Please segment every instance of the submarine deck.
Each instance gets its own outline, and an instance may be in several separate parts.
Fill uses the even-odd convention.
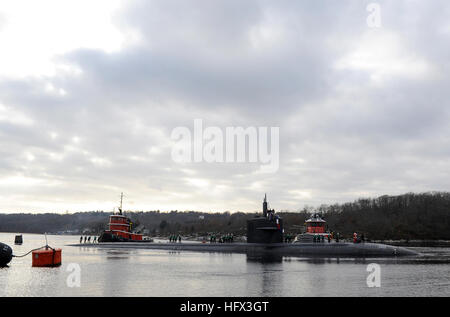
[[[174,251],[214,252],[235,253],[266,253],[284,256],[335,256],[344,257],[348,256],[355,257],[375,257],[398,256],[413,256],[419,253],[405,248],[375,243],[360,243],[356,244],[352,243],[274,243],[269,244],[253,243],[196,243],[192,242],[172,243],[154,243],[116,242],[112,243],[104,242],[95,244],[71,244],[67,246],[98,248],[119,248],[142,249],[154,249]]]

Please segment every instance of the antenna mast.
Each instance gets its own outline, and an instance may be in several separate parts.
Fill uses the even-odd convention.
[[[123,191],[121,194],[120,204],[120,208],[119,209],[120,215],[122,215],[122,210],[123,196]]]

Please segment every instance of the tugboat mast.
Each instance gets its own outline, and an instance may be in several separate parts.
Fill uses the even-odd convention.
[[[120,205],[119,210],[119,214],[122,215],[122,210],[123,196],[123,191],[121,194]]]

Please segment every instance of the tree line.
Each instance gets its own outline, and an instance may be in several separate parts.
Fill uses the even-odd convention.
[[[349,237],[355,232],[363,233],[367,237],[374,240],[397,239],[425,239],[429,240],[442,239],[450,240],[450,192],[431,192],[418,194],[412,193],[396,196],[383,196],[376,198],[366,198],[343,204],[323,205],[316,207],[306,207],[296,212],[282,211],[277,213],[283,218],[285,233],[296,234],[304,232],[304,222],[314,213],[319,213],[327,222],[328,229]],[[225,234],[246,235],[246,220],[262,214],[260,213],[227,212],[221,213],[209,213],[190,211],[173,211],[169,212],[150,211],[146,212],[127,212],[126,215],[130,217],[135,228],[141,228],[145,227],[150,235],[168,236],[175,233],[185,235],[205,235],[212,232]],[[97,235],[106,228],[111,213],[99,211],[68,214],[47,213],[43,214],[0,214],[0,232],[45,233],[70,232],[78,234],[83,234]]]

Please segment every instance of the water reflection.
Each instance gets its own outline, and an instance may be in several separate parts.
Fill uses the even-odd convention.
[[[333,257],[313,258],[283,257],[265,253],[234,254],[157,250],[140,250],[111,248],[67,247],[80,237],[48,236],[50,245],[63,248],[63,265],[58,268],[47,269],[31,267],[31,255],[23,258],[14,258],[7,268],[0,269],[0,296],[225,296],[229,297],[244,296],[378,296],[436,296],[449,295],[450,260],[450,249],[423,248],[419,250],[424,256],[411,258],[341,258]],[[366,285],[368,263],[380,263],[382,271],[382,287],[377,290]],[[42,235],[24,235],[24,245],[14,247],[14,253],[20,255],[43,245]],[[68,288],[66,281],[69,273],[65,267],[70,263],[79,263],[81,268],[81,288]],[[11,234],[0,234],[0,241],[11,241]]]
[[[247,290],[251,291],[253,296],[273,296],[273,294],[282,294],[283,276],[283,256],[273,254],[266,252],[250,252],[246,254],[247,274],[252,277],[247,279]]]
[[[271,254],[266,252],[262,252],[260,253],[247,253],[246,256],[247,262],[263,263],[282,263],[283,259],[283,256],[275,254]]]
[[[109,260],[128,259],[129,259],[130,255],[130,253],[129,251],[125,251],[119,250],[121,251],[115,250],[110,250],[106,252],[107,255],[106,259]]]
[[[326,263],[326,259],[324,258],[309,258],[311,259],[306,259],[306,263],[318,265],[319,264],[324,264]]]
[[[376,262],[377,258],[373,259],[361,258],[351,258],[329,257],[302,257],[304,258],[289,257],[289,258],[285,258],[285,262],[288,259],[291,261],[304,262],[310,264],[330,264],[337,263],[335,264],[345,263],[362,264],[366,264]]]
[[[102,285],[101,285],[104,296],[117,296],[122,293],[122,289],[133,286],[128,284],[132,280],[128,278],[130,275],[130,265],[127,263],[119,264],[120,262],[116,265],[106,263],[103,270],[104,274],[103,281]],[[124,260],[128,262],[130,258],[130,251],[118,250],[106,250],[106,261],[115,260]]]

